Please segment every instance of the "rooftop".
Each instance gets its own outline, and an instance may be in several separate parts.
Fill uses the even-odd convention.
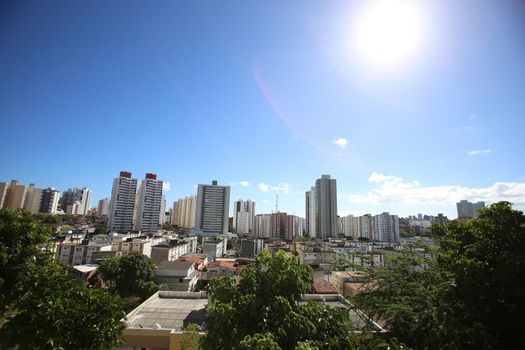
[[[194,263],[195,262],[187,261],[162,261],[157,267],[157,269],[189,269]]]
[[[177,331],[181,331],[183,327],[190,323],[194,323],[202,327],[205,315],[205,311],[208,301],[206,294],[199,292],[185,292],[159,291],[131,312],[123,319],[128,329],[164,329]]]

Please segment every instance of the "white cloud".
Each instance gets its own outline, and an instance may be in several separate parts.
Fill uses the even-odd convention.
[[[468,153],[469,156],[473,156],[483,154],[487,154],[491,153],[491,150],[489,149],[478,149],[474,150],[469,150]]]
[[[339,138],[337,139],[332,140],[332,144],[333,143],[339,147],[345,149],[348,143],[348,140],[345,138]]]
[[[264,192],[268,192],[270,188],[270,186],[264,183],[259,183],[261,184],[258,184],[259,189]]]
[[[166,181],[164,181],[163,184],[163,191],[169,191],[171,190],[171,186],[170,182]]]
[[[412,181],[406,181],[401,177],[373,172],[369,177],[369,182],[380,184],[380,186],[371,190],[367,193],[361,194],[342,195],[348,202],[360,204],[379,204],[416,205],[420,206],[433,205],[443,206],[444,205],[453,205],[463,199],[474,201],[483,201],[490,203],[504,200],[512,203],[517,206],[521,206],[525,205],[525,183],[507,182],[497,182],[488,187],[476,188],[470,188],[457,185],[430,186],[426,187],[422,186],[420,182],[416,180]]]
[[[250,183],[248,181],[244,180],[240,182],[240,184],[242,187],[246,187],[250,186]]]
[[[272,191],[281,192],[288,194],[291,191],[291,187],[289,183],[283,183],[273,186],[275,185],[270,185],[263,183],[259,183],[258,186],[261,191],[266,192]]]

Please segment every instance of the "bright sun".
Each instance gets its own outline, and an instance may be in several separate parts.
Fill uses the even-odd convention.
[[[422,17],[415,1],[405,0],[379,0],[367,2],[357,17],[355,32],[355,40],[357,52],[366,63],[376,67],[391,68],[405,64],[415,57],[421,47],[423,24]]]

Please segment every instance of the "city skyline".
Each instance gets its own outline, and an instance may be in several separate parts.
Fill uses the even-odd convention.
[[[408,21],[417,37],[410,36],[404,47],[395,36],[391,44],[362,45],[379,36],[355,37],[372,29],[377,8],[364,8],[363,2],[267,2],[255,4],[179,3],[159,1],[147,6],[133,0],[123,4],[94,1],[89,3],[53,2],[3,2],[0,38],[0,112],[4,145],[0,154],[0,181],[34,184],[39,188],[90,188],[93,192],[91,206],[111,195],[111,180],[123,168],[135,174],[155,173],[166,182],[164,191],[169,208],[176,199],[197,194],[194,186],[215,179],[231,188],[230,204],[240,198],[256,201],[258,213],[270,213],[275,206],[275,194],[279,193],[279,206],[288,213],[305,217],[304,193],[321,174],[329,174],[338,181],[338,215],[391,212],[400,216],[443,213],[450,218],[456,217],[456,203],[462,200],[491,202],[507,200],[523,211],[525,207],[525,164],[521,162],[525,141],[521,133],[525,126],[525,25],[522,19],[523,5],[516,2],[438,1],[411,2],[421,21]],[[399,8],[398,18],[386,17],[392,21],[402,19],[404,8]]]
[[[305,225],[308,221],[306,214],[306,201],[310,193],[314,192],[314,199],[316,194],[315,186],[310,187],[310,190],[302,192],[303,202],[303,213],[293,212],[282,206],[278,195],[284,189],[280,188],[274,188],[263,191],[259,185],[259,190],[269,195],[274,195],[274,201],[263,200],[262,205],[269,210],[262,211],[259,209],[254,212],[256,214],[268,214],[280,212],[298,216],[305,219]],[[436,212],[421,210],[422,207],[414,207],[415,212],[392,212],[400,217],[408,218],[412,216],[423,215],[437,217],[438,214],[443,214],[449,218],[453,219],[458,217],[458,205],[462,202],[468,201],[460,197],[456,202],[452,204],[453,209]],[[174,209],[174,205],[179,205],[185,201],[192,200],[195,205],[198,192],[198,185],[194,185],[195,192],[183,196],[175,195],[175,200],[171,200],[165,199],[166,203],[166,212]],[[365,209],[373,206],[362,205],[364,209],[351,212],[345,210],[343,211],[337,210],[337,216],[341,218],[351,215],[355,216],[370,215],[379,215],[389,210],[383,210],[379,207],[378,211]],[[99,200],[96,195],[91,201],[92,192],[93,193],[92,189],[84,187],[82,190],[88,190],[90,201],[86,205],[97,211],[100,201],[109,200],[112,196],[112,191],[106,196],[101,196]],[[234,214],[235,206],[237,201],[243,201],[243,198],[239,196],[229,196],[229,208],[232,214],[229,218],[235,218]],[[189,228],[193,228],[191,221],[194,220],[195,208],[193,208],[193,214],[188,213],[183,215],[188,217],[184,219],[185,224],[182,224],[183,227]],[[25,184],[15,179],[11,179],[21,187],[25,187],[25,191],[33,190],[35,183]],[[59,192],[59,197],[63,199],[63,197],[71,188],[66,191],[62,191],[54,186],[43,186]],[[166,190],[171,190],[171,185],[168,181],[168,186],[162,186],[162,198],[165,198]],[[249,187],[249,186],[233,183],[222,185],[229,187],[230,190],[238,185],[242,187]],[[121,176],[131,176],[133,173],[126,171],[120,171]],[[140,193],[139,186],[137,185],[134,196],[138,198]],[[383,176],[379,174],[372,174],[370,178],[375,181],[375,177]],[[339,206],[341,196],[337,195],[337,201],[336,206]],[[257,202],[246,196],[246,201],[251,201],[255,204]],[[184,214],[189,208],[182,209],[177,207],[177,211],[183,210]],[[514,205],[515,208],[524,210],[523,206]],[[0,184],[5,184],[10,185],[8,181],[0,181]],[[326,176],[331,177],[331,175],[318,175],[322,178]],[[391,181],[396,181],[396,179],[387,179],[386,182]],[[157,175],[147,173],[146,176],[155,176]],[[112,186],[113,187],[117,179],[113,179]],[[313,209],[312,215],[315,216],[315,209]],[[174,217],[172,215],[171,223],[173,224]],[[166,184],[166,181],[160,181],[160,183]],[[276,211],[276,204],[278,204],[278,211]],[[483,197],[470,197],[473,198],[485,198]],[[314,206],[314,201],[309,204]],[[29,203],[26,203],[23,208],[25,208]],[[3,196],[1,200],[7,200]],[[4,193],[2,188],[0,194]],[[289,191],[283,193],[290,194]],[[112,210],[109,206],[107,210]],[[313,225],[315,231],[316,224]],[[338,180],[332,177],[332,180]],[[293,194],[299,194],[297,191]],[[451,198],[459,198],[457,196]],[[489,202],[487,205],[493,204]],[[193,215],[193,219],[189,218]],[[177,221],[177,225],[181,224]],[[285,186],[289,186],[287,183]],[[74,190],[78,190],[76,187]],[[59,204],[57,200],[57,205]]]

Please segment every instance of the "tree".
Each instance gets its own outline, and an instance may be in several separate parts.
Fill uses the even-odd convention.
[[[190,323],[189,325],[185,327],[181,342],[181,350],[198,350],[199,348],[200,338],[201,338],[198,332],[198,327],[195,323]]]
[[[408,345],[423,348],[440,348],[443,341],[439,331],[441,326],[438,309],[440,291],[444,281],[440,276],[433,261],[429,261],[422,256],[408,250],[399,255],[391,255],[387,257],[387,266],[368,270],[368,281],[365,291],[354,297],[352,301],[371,318],[384,321],[389,333],[385,335],[389,338],[396,337]]]
[[[432,233],[438,245],[431,259],[424,259],[414,254],[408,253],[398,257],[389,257],[389,266],[373,271],[371,278],[375,286],[354,299],[357,306],[372,316],[385,320],[390,335],[416,348],[485,349],[525,348],[525,340],[522,335],[525,331],[521,316],[525,314],[525,217],[521,211],[513,210],[509,202],[501,202],[479,211],[479,217],[468,222],[452,221],[447,226],[433,227]]]
[[[22,210],[15,210],[5,209],[0,211],[0,314],[10,307],[17,300],[19,295],[23,292],[23,286],[24,278],[28,276],[39,266],[45,265],[52,261],[52,257],[49,251],[49,240],[53,234],[53,230],[49,227],[43,225],[34,217],[27,212]]]
[[[154,281],[154,269],[155,265],[151,259],[146,256],[137,254],[114,257],[104,260],[99,267],[97,272],[90,283],[95,284],[101,279],[110,293],[117,294],[123,298],[132,297],[137,297],[141,300],[146,299],[159,289],[158,285]]]
[[[1,346],[17,346],[22,349],[109,349],[118,344],[122,330],[120,320],[124,315],[120,305],[120,299],[109,295],[102,291],[89,289],[75,282],[63,266],[55,262],[49,250],[49,240],[53,233],[52,229],[37,218],[24,211],[0,210],[0,316],[7,316],[0,328]]]
[[[89,289],[79,284],[71,278],[63,267],[57,264],[50,264],[42,268],[32,271],[31,282],[16,304],[16,312],[0,330],[0,337],[5,346],[11,346],[18,345],[18,349],[111,349],[120,343],[120,336],[124,327],[120,320],[125,315],[121,307],[121,302],[118,297],[114,297],[100,290]]]
[[[241,341],[239,345],[239,349],[244,350],[281,350],[281,348],[276,341],[272,333],[266,333],[262,334],[258,333],[252,336],[248,335]]]
[[[301,302],[301,294],[306,293],[308,285],[312,282],[311,267],[301,264],[296,256],[291,256],[281,251],[272,256],[268,251],[264,251],[256,262],[243,268],[239,285],[235,285],[235,280],[230,276],[217,277],[211,280],[207,287],[211,299],[206,320],[207,337],[203,341],[203,349],[244,349],[250,347],[264,349],[294,349],[300,341],[321,349],[354,349],[353,341],[348,337],[349,325],[348,313],[320,304],[309,302],[305,303]]]
[[[525,348],[525,325],[521,317],[525,314],[525,217],[521,211],[513,210],[509,202],[500,202],[478,212],[478,218],[467,222],[455,221],[449,223],[443,236],[439,241],[440,248],[437,260],[442,269],[450,274],[452,282],[444,292],[444,299],[448,301],[449,321],[453,325],[458,345],[463,348]]]

